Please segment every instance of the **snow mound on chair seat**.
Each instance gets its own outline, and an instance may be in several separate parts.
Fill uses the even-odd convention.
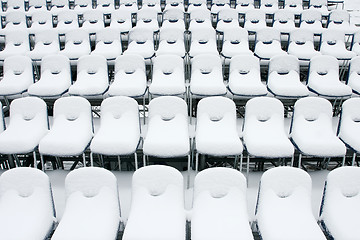
[[[6,171],[1,175],[0,182],[0,238],[10,240],[35,240],[44,239],[48,235],[52,228],[54,220],[54,209],[52,199],[49,179],[47,175],[41,171],[36,169],[23,167],[25,168],[17,168]]]

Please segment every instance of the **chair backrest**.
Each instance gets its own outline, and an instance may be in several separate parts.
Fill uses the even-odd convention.
[[[78,17],[76,12],[71,10],[63,10],[59,12],[58,17],[58,22],[70,23],[71,22],[76,22],[77,25],[78,23]]]
[[[330,45],[339,44],[345,44],[345,34],[343,31],[339,30],[332,29],[328,29],[328,30],[323,32],[321,38],[321,44],[326,44]]]
[[[293,42],[300,45],[305,43],[308,42],[314,42],[314,35],[312,31],[305,29],[297,29],[290,32],[290,37],[289,39],[290,43]]]
[[[350,62],[349,69],[349,75],[350,77],[353,73],[359,75],[360,75],[360,56],[355,56],[357,57],[352,58]]]
[[[284,10],[283,9],[276,11],[274,14],[274,21],[279,21],[280,23],[287,22],[292,22],[290,21],[294,22],[295,18],[294,13],[288,10]]]
[[[229,21],[238,21],[238,11],[237,11],[234,9],[223,9],[218,12],[218,20]]]
[[[168,9],[170,10],[165,10],[163,14],[163,19],[164,21],[167,20],[171,21],[176,20],[184,20],[184,12],[182,10],[178,9]]]
[[[106,74],[106,77],[108,72],[107,61],[105,57],[100,55],[93,54],[91,55],[85,55],[80,57],[78,61],[77,68],[77,70],[78,76],[80,72],[85,72],[90,75],[99,74]]]
[[[45,0],[28,0],[29,6],[30,7],[38,7],[45,6],[46,8],[47,2],[46,0]]]
[[[201,121],[208,121],[213,122],[219,124],[219,120],[220,121],[224,119],[223,124],[226,123],[226,127],[233,131],[236,131],[236,107],[234,102],[230,99],[224,97],[218,96],[213,97],[209,97],[201,99],[198,104],[197,113],[197,122],[199,126]]]
[[[129,33],[129,41],[130,43],[134,41],[138,43],[143,43],[147,41],[153,41],[154,35],[153,31],[151,29],[143,28],[133,28]]]
[[[59,49],[60,51],[59,38],[57,31],[55,31],[51,29],[47,30],[45,30],[37,32],[35,35],[35,43],[37,43],[41,42],[45,45],[51,45],[49,44],[54,43],[58,45],[59,45]]]
[[[40,10],[38,11],[34,11],[33,15],[32,13],[32,18],[31,18],[33,23],[36,22],[43,25],[44,24],[49,22],[52,26],[52,16],[50,12],[45,10]]]
[[[6,33],[5,38],[5,49],[8,44],[18,47],[21,46],[26,49],[29,50],[30,50],[30,46],[29,37],[28,33],[24,31],[10,31]]]
[[[211,41],[215,41],[216,39],[216,32],[214,29],[204,28],[202,29],[198,29],[197,31],[193,31],[191,34],[191,42],[198,42],[201,44],[207,43],[207,42]]]
[[[255,57],[256,56],[242,55],[237,55],[239,56],[235,56],[231,59],[230,66],[230,73],[233,71],[239,71],[241,75],[242,74],[246,74],[253,70],[253,69],[259,72],[260,74],[260,67],[259,58]]]
[[[42,74],[47,71],[48,71],[52,74],[57,75],[63,72],[67,74],[70,78],[68,79],[71,79],[70,74],[71,74],[70,67],[70,62],[68,58],[66,56],[58,54],[53,54],[55,55],[48,55],[43,57],[41,63],[41,72]]]
[[[310,0],[309,2],[310,6],[328,6],[328,4],[327,0]]]
[[[348,11],[344,10],[337,9],[332,11],[331,11],[329,15],[329,22],[334,22],[336,24],[340,24],[344,22],[350,23],[350,15]]]
[[[83,14],[83,20],[86,21],[87,21],[93,24],[93,23],[102,22],[103,20],[103,15],[101,11],[93,10],[89,10],[91,11],[85,11]]]
[[[92,6],[92,0],[74,0],[75,7],[76,5],[83,6]]]
[[[25,11],[25,1],[21,0],[9,0],[11,1],[6,1],[7,5],[7,9]],[[9,12],[10,14],[10,11]]]
[[[203,74],[208,74],[215,71],[222,71],[222,64],[221,60],[217,55],[213,54],[201,54],[194,57],[191,62],[191,72],[199,71]]]
[[[164,121],[168,121],[173,119],[179,116],[180,117],[184,117],[187,119],[188,114],[187,113],[187,106],[186,102],[182,99],[178,97],[172,96],[164,96],[153,99],[150,103],[149,106],[149,123],[153,120],[151,119],[155,117],[159,117]]]
[[[175,74],[178,76],[182,76],[185,82],[184,73],[184,61],[180,56],[176,55],[168,54],[166,54],[155,57],[153,60],[153,74],[168,75],[172,75],[174,78],[175,76],[171,74]]]
[[[256,43],[258,42],[269,43],[273,43],[271,42],[276,41],[280,42],[280,37],[281,35],[279,30],[274,28],[265,28],[257,31],[256,38]]]
[[[176,28],[166,28],[160,30],[160,41],[168,41],[168,43],[174,43],[178,41],[184,41],[184,31],[181,30]]]
[[[112,13],[111,14],[111,21],[122,21],[131,20],[131,12],[123,9],[118,9]]]
[[[248,32],[246,29],[242,28],[237,28],[233,29],[229,29],[224,31],[224,41],[228,41],[236,43],[238,42],[247,41],[248,43]]]
[[[195,21],[202,21],[209,20],[211,19],[211,15],[210,11],[203,9],[195,9],[197,10],[193,10],[190,14],[190,21],[194,20]]]
[[[286,74],[290,72],[290,71],[294,71],[298,73],[299,74],[300,73],[299,64],[298,58],[292,55],[279,55],[275,56],[270,59],[269,68],[269,74],[272,72],[276,72],[279,74]]]
[[[77,30],[72,30],[66,33],[65,35],[66,43],[69,42],[70,42],[76,45],[83,44],[90,44],[89,34],[85,31],[81,29],[75,29]]]
[[[140,71],[145,72],[145,62],[143,57],[139,55],[131,54],[123,54],[125,55],[118,56],[115,63],[115,74],[119,71],[123,71],[128,74],[132,74],[137,71]]]
[[[319,56],[316,56],[312,58],[311,58],[309,70],[309,78],[311,74],[316,74],[324,76],[330,72],[334,74],[339,75],[339,64],[338,60],[334,57],[329,55],[323,55]]]
[[[344,141],[349,144],[351,143],[349,141],[353,142],[356,139],[349,139],[358,134],[359,127],[360,115],[360,99],[358,98],[350,98],[345,101],[342,105],[342,109],[338,129],[338,136]]]
[[[255,10],[250,10],[246,12],[245,17],[245,21],[253,22],[264,21],[265,21],[266,17],[266,15],[264,11],[257,9],[253,9]]]
[[[115,41],[119,41],[120,43],[120,36],[119,32],[110,28],[103,28],[105,29],[96,32],[96,43],[100,42],[104,42],[106,44],[110,44],[114,42]]]
[[[304,10],[301,14],[301,21],[308,22],[321,22],[322,16],[320,11],[315,10],[311,9],[306,9],[308,10]]]
[[[158,11],[154,9],[140,9],[137,13],[137,20],[150,21],[157,21],[158,13]]]

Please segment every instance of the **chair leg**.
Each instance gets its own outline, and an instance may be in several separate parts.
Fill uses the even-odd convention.
[[[292,155],[291,160],[291,167],[293,167],[294,161],[294,155]]]
[[[44,161],[43,156],[44,155],[40,154],[40,158],[41,164],[43,171],[45,170],[44,167]]]
[[[37,168],[37,162],[36,153],[37,152],[33,151],[33,156],[34,164],[34,168]],[[43,165],[42,168],[43,172],[45,170]]]
[[[353,153],[352,162],[352,166],[354,166],[356,158],[356,152]]]
[[[242,169],[243,159],[243,154],[241,154],[240,157],[240,165],[239,170],[241,173]]]
[[[138,161],[137,154],[138,153],[134,152],[135,166],[135,170],[139,169],[138,168]]]
[[[190,187],[190,165],[191,157],[189,153],[188,158],[188,164],[187,168],[188,166],[187,173],[187,189],[191,188]]]
[[[90,155],[90,159],[91,167],[93,167],[93,152],[91,152]]]
[[[298,168],[301,168],[301,165],[302,155],[300,152],[298,162]]]
[[[145,168],[146,164],[146,156],[147,155],[143,154],[143,165]]]
[[[248,187],[249,177],[249,169],[250,161],[250,157],[248,154],[247,159],[247,164],[246,177],[247,185]]]
[[[86,167],[86,158],[85,153],[82,153],[83,163],[84,167]]]
[[[119,171],[121,171],[121,160],[119,155],[118,158]]]
[[[197,151],[196,156],[196,161],[195,159],[196,163],[194,164],[196,164],[195,169],[196,174],[198,172],[199,158],[199,154]]]
[[[342,166],[345,166],[346,155],[343,156]]]

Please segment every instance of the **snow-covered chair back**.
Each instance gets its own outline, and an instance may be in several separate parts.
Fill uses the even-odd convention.
[[[236,5],[235,9],[241,14],[243,14],[250,10],[254,9],[255,8],[254,3],[254,1],[252,0],[236,0]]]
[[[169,121],[175,118],[183,118],[187,119],[187,112],[186,108],[187,108],[186,102],[181,99],[181,98],[170,96],[162,96],[164,97],[154,99],[150,102],[150,106],[148,107],[152,110],[149,110],[149,122],[151,122],[153,118],[161,118],[163,122]]]
[[[120,42],[120,37],[119,32],[115,31],[112,29],[108,28],[104,28],[104,29],[97,32],[96,35],[96,43],[102,42],[105,44],[109,44],[109,45],[114,43],[115,42]]]
[[[245,20],[244,27],[245,28],[250,31],[255,31],[262,28],[266,26],[266,20],[265,22],[266,16],[266,15],[264,11],[258,9],[254,9],[246,12],[245,16]]]
[[[128,74],[134,74],[134,73],[139,71],[141,72],[145,72],[145,66],[143,58],[139,55],[135,55],[127,54],[126,55],[120,56],[117,58],[115,66],[115,75],[120,71],[122,71]]]
[[[264,11],[268,14],[272,14],[277,10],[279,9],[278,2],[277,0],[261,0],[260,3],[260,9]]]
[[[58,76],[62,74],[62,78],[67,79],[65,80],[69,81],[71,80],[70,73],[70,68],[69,59],[65,56],[56,54],[54,55],[49,55],[44,57],[41,64],[41,75],[43,75],[47,72],[49,72],[54,78],[56,74]]]
[[[253,55],[253,53],[249,48],[248,32],[246,29],[242,28],[229,28],[231,29],[226,29],[223,33],[224,36],[222,46],[221,54],[225,59],[225,64],[229,64],[230,59],[233,57],[240,55],[249,55],[247,56]]]
[[[182,10],[178,9],[170,9],[165,11],[164,10],[163,17],[163,21],[165,21],[167,20],[171,22],[175,22],[179,20],[184,20],[184,12]]]
[[[218,55],[218,53],[216,41],[216,31],[212,28],[202,28],[192,32],[191,35],[191,40],[189,54],[192,57],[202,54],[212,53],[213,54]]]
[[[307,9],[302,11],[301,16],[300,24],[300,28],[304,29],[308,29],[312,31],[312,32],[316,34],[320,34],[325,30],[322,26],[322,16],[321,12],[315,9]]]
[[[271,58],[269,65],[269,74],[273,73],[271,72],[276,72],[281,75],[283,74],[287,74],[291,72],[296,72],[298,75],[300,72],[299,67],[299,63],[297,57],[289,55],[282,55],[278,56],[274,56],[273,58]]]
[[[104,71],[107,75],[107,65],[106,60],[103,56],[95,55],[87,55],[89,56],[84,56],[80,57],[78,64],[77,71],[78,75],[79,75],[83,72],[90,75],[104,75]]]
[[[141,8],[137,13],[137,19],[136,26],[142,28],[148,28],[153,31],[157,31],[159,30],[158,15],[158,11],[154,9],[150,8]]]
[[[218,14],[218,21],[223,21],[228,23],[234,21],[238,22],[238,12],[236,10],[232,9],[222,9],[224,10],[220,10]]]
[[[266,29],[259,30],[256,35],[256,43],[261,42],[265,44],[272,44],[273,41],[276,41],[280,42],[280,31],[276,29],[268,28],[264,28]]]
[[[55,212],[51,189],[49,178],[45,173],[37,169],[25,167],[9,169],[0,176],[0,207],[1,211],[0,216],[1,230],[0,237],[7,240],[10,236],[15,239],[45,239],[49,237],[55,224]],[[17,227],[20,223],[22,227],[21,232]]]
[[[343,60],[349,60],[356,55],[354,52],[350,51],[346,48],[345,37],[345,33],[342,29],[344,28],[342,27],[338,29],[329,29],[326,31],[322,33],[320,49],[320,52],[325,55],[329,55],[334,56],[338,59]]]
[[[208,121],[219,124],[221,123],[224,126],[231,127],[231,130],[235,130],[234,128],[236,120],[236,108],[234,102],[227,98],[218,96],[216,97],[211,97],[200,100],[197,111],[198,118],[197,119],[198,127],[202,121]]]
[[[84,12],[83,17],[83,21],[85,22],[89,22],[91,24],[95,24],[99,22],[102,22],[103,20],[103,15],[100,11],[92,10],[90,11],[88,11]]]
[[[135,42],[138,44],[142,44],[148,41],[152,42],[153,40],[153,32],[151,29],[141,28],[133,28],[129,33],[129,43],[134,42]]]
[[[132,27],[131,16],[131,12],[123,9],[117,9],[117,10],[112,13],[111,12],[111,17],[110,28],[119,29],[121,33],[122,32],[129,32]]]
[[[62,27],[69,27],[78,28],[79,26],[78,22],[78,18],[77,13],[71,10],[67,9],[66,10],[60,11],[58,15],[58,23],[57,27],[61,26],[62,24]]]
[[[290,33],[289,44],[290,44],[293,42],[298,45],[303,45],[307,43],[308,42],[314,46],[314,35],[310,30],[304,29],[299,29],[295,30]]]
[[[174,28],[168,27],[170,28],[162,28],[160,32],[160,40],[158,48],[156,52],[156,56],[163,55],[172,54],[177,55],[181,57],[184,57],[186,53],[184,38],[184,30],[178,28]]]
[[[35,34],[35,47],[36,49],[36,44],[38,44],[40,43],[47,46],[52,44],[57,45],[58,45],[59,50],[60,50],[58,33],[56,31],[50,30],[45,30],[40,32],[39,32]]]
[[[322,76],[332,73],[338,77],[339,76],[338,72],[339,66],[339,64],[336,58],[332,56],[317,56],[312,58],[310,62],[309,77],[309,82],[310,80],[310,74],[314,74]]]
[[[284,10],[285,9],[289,11],[292,11],[293,13],[298,15],[299,13],[300,15],[303,10],[303,4],[302,0],[285,0]]]
[[[212,28],[211,18],[211,14],[209,10],[207,9],[196,9],[190,12],[190,17],[189,30],[193,32],[203,28]]]
[[[4,49],[0,52],[0,58],[3,62],[7,57],[12,56],[19,55],[23,55],[27,54],[30,50],[30,46],[29,37],[28,33],[25,31],[10,31],[6,33],[5,38],[5,45]]]
[[[31,28],[33,28],[33,26],[40,27],[46,25],[50,28],[52,28],[53,27],[52,22],[52,16],[50,12],[46,10],[42,10],[40,11],[36,11],[32,14],[31,18],[32,22],[32,24]]]
[[[295,29],[295,16],[293,12],[289,10],[280,9],[280,10],[275,11],[274,16],[274,20],[273,27],[279,29],[281,33],[288,33]]]
[[[348,11],[344,10],[343,10],[335,9],[337,10],[333,10],[329,15],[329,19],[328,28],[332,25],[341,25],[345,26],[342,24],[349,25],[350,21],[350,15]]]
[[[356,56],[358,57],[351,58],[353,59],[350,61],[348,78],[347,83],[352,89],[354,93],[359,94],[360,94],[360,56]]]
[[[326,233],[334,239],[349,239],[359,234],[359,229],[356,224],[360,217],[356,214],[360,210],[359,205],[355,203],[358,202],[360,195],[359,196],[360,186],[360,168],[356,167],[342,167],[332,170],[327,176],[320,213],[320,219]],[[351,221],[347,220],[351,217]]]
[[[252,240],[253,238],[249,224],[246,203],[246,178],[238,171],[231,168],[210,168],[202,171],[197,174],[194,181],[194,187],[193,208],[191,220],[191,231],[192,239],[209,239],[213,237],[217,238],[221,238],[225,237],[229,239],[234,238],[238,238]],[[211,225],[205,220],[211,217],[216,224],[217,228],[213,230]]]
[[[104,56],[107,60],[109,64],[114,64],[114,60],[122,53],[122,49],[120,33],[115,29],[108,28],[104,28],[96,32],[96,43],[95,50],[93,50],[91,54],[95,54]]]
[[[7,12],[9,13],[14,12],[20,12],[24,13],[25,11],[25,2],[22,0],[9,0],[11,1],[6,1],[7,5],[6,4],[7,8]]]

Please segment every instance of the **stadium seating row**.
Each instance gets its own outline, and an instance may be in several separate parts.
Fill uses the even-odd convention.
[[[183,178],[179,171],[171,167],[158,165],[141,168],[134,173],[132,181],[132,194],[131,209],[122,240],[164,239],[185,240],[190,238],[195,240],[204,239],[254,239],[247,212],[246,188],[246,179],[240,172],[227,168],[212,168],[204,170],[195,176],[194,185],[193,203],[191,214],[185,214]],[[44,172],[30,168],[17,168],[4,172],[0,179],[0,235],[4,240],[14,236],[17,240],[30,239],[93,239],[114,240],[123,229],[124,220],[120,216],[120,204],[116,178],[110,171],[100,168],[79,168],[69,173],[65,179],[66,207],[64,214],[58,225],[56,223],[54,206],[49,178]],[[275,167],[262,174],[258,196],[254,224],[262,239],[328,239],[324,236],[346,239],[358,236],[359,231],[356,225],[358,218],[356,200],[360,183],[359,174],[360,168],[352,167],[341,167],[330,172],[326,179],[320,214],[320,226],[316,222],[311,209],[311,178],[305,171],[290,167]],[[186,230],[187,221],[191,223],[191,230]],[[19,232],[17,228],[18,224],[25,225]],[[349,217],[353,221],[346,221]]]

